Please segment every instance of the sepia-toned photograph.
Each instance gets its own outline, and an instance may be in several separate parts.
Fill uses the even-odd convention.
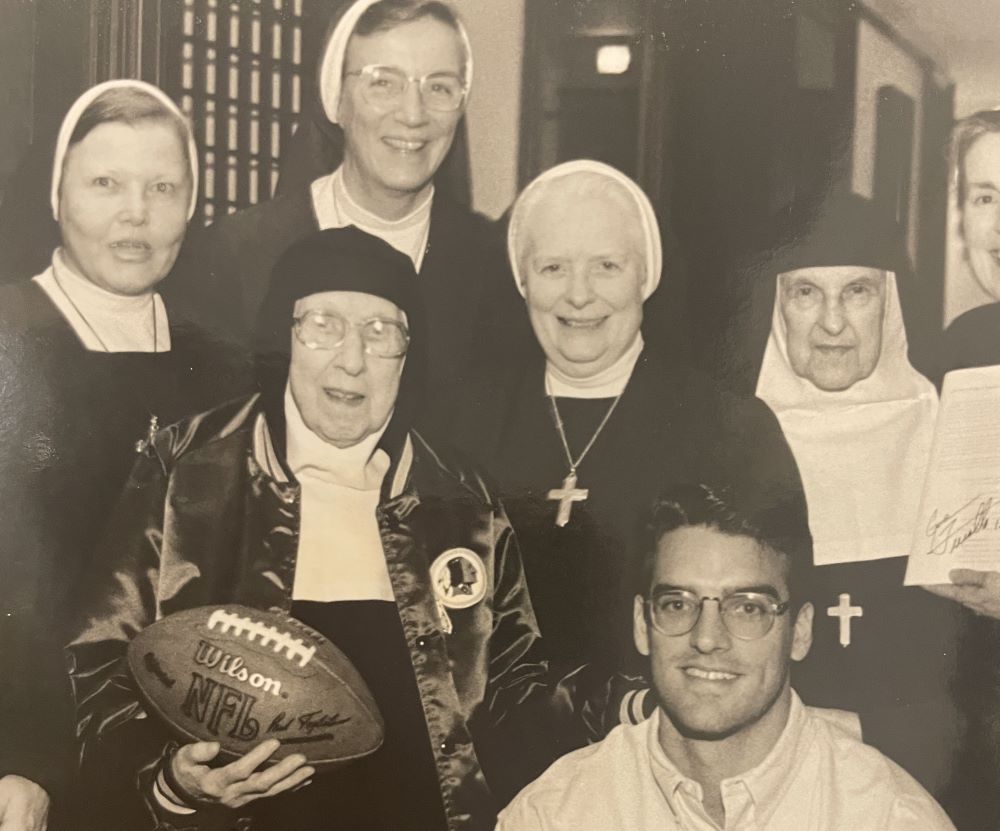
[[[1000,788],[1000,0],[0,0],[0,831],[999,831]]]

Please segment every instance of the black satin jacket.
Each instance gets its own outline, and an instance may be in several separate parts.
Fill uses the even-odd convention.
[[[231,601],[263,609],[290,610],[298,539],[300,490],[281,465],[258,397],[227,404],[161,431],[135,469],[111,522],[91,585],[83,591],[83,616],[68,650],[82,745],[83,781],[99,784],[109,811],[93,825],[105,829],[245,829],[255,827],[251,817],[203,812],[187,816],[169,815],[152,800],[150,783],[170,738],[158,722],[145,716],[123,658],[128,640],[148,624],[181,609]],[[515,736],[538,735],[524,727],[524,719],[537,716],[547,737],[556,734],[553,724],[567,724],[559,739],[569,747],[601,738],[625,709],[607,677],[591,686],[585,670],[548,684],[548,667],[538,656],[539,635],[527,590],[516,539],[502,508],[477,474],[438,455],[415,433],[408,433],[385,478],[377,517],[389,574],[429,730],[448,826],[452,829],[493,829],[496,806],[476,751],[503,759],[504,741],[490,739],[512,725]],[[470,548],[483,562],[488,583],[484,599],[468,609],[448,609],[450,634],[430,583],[429,566],[444,550]]]

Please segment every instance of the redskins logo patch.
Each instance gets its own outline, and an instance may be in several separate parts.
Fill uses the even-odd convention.
[[[430,568],[431,583],[436,597],[440,604],[449,609],[464,609],[479,603],[485,596],[487,588],[485,566],[481,558],[472,550],[465,548],[453,548],[447,550],[435,559]]]

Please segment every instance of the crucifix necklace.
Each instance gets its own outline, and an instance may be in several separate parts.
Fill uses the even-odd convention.
[[[562,528],[570,521],[572,502],[581,502],[588,498],[589,490],[577,488],[577,469],[584,459],[605,427],[623,395],[620,393],[611,404],[594,433],[578,457],[574,460],[570,451],[563,424],[554,395],[549,394],[554,423],[562,444],[569,467],[569,471],[563,481],[562,487],[549,490],[547,496],[548,500],[560,502],[554,524]]]
[[[52,274],[54,280],[61,293],[99,344],[105,353],[110,353],[110,349],[64,287],[53,269]],[[154,437],[159,428],[158,417],[151,412],[146,437],[135,442],[135,450],[137,454],[145,453],[151,445]],[[158,339],[155,294],[150,299],[153,339],[153,353],[158,353]]]

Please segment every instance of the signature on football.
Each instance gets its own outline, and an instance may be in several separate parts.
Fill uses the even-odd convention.
[[[283,712],[274,717],[267,729],[267,733],[286,732],[294,725],[305,735],[297,739],[283,739],[286,743],[298,741],[314,741],[322,739],[334,738],[331,729],[349,723],[351,718],[342,716],[338,713],[328,714],[319,710],[300,714],[296,716],[287,714]],[[318,731],[329,731],[321,735],[315,735]]]

